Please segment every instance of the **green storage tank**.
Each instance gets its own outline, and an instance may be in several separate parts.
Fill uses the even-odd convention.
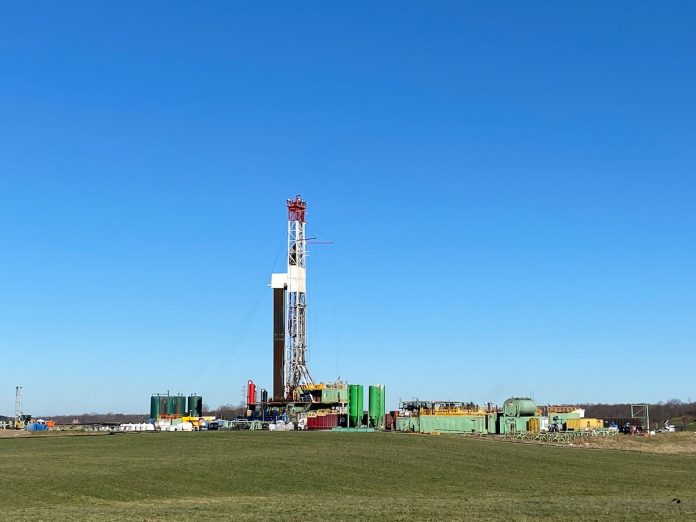
[[[517,417],[534,416],[536,413],[537,405],[535,401],[529,398],[509,398],[504,402],[503,409],[503,413],[505,417]]]
[[[188,406],[187,410],[189,416],[196,417],[200,417],[202,414],[202,396],[192,395],[188,397]]]
[[[368,393],[369,394],[368,411],[368,422],[370,427],[379,427],[383,422],[383,415],[382,411],[383,407],[382,395],[383,387],[380,385],[370,385]]]
[[[187,399],[184,395],[179,395],[175,397],[175,415],[183,416],[187,414]]]
[[[361,424],[363,413],[363,402],[364,390],[363,385],[351,384],[348,391],[349,397],[349,420],[350,426],[355,427]]]
[[[386,413],[386,397],[385,386],[380,384],[381,409],[381,414],[380,418],[381,420],[382,426],[384,429],[384,424]]]
[[[160,416],[161,412],[161,399],[159,395],[153,395],[151,397],[150,414],[150,418],[156,419]]]
[[[166,396],[165,399],[165,406],[164,413],[167,415],[174,415],[176,412],[176,397],[172,396]]]

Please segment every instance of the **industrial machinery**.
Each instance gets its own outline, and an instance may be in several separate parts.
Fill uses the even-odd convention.
[[[306,288],[306,223],[305,216],[307,204],[299,195],[292,199],[287,200],[288,219],[287,254],[287,272],[277,273],[271,275],[271,286],[274,292],[274,347],[273,400],[293,400],[293,392],[301,385],[314,383],[306,365],[307,346],[306,325],[307,311]]]
[[[384,385],[370,385],[368,388],[368,423],[369,427],[380,429],[384,429],[385,407],[385,389]]]
[[[195,417],[200,417],[202,414],[202,397],[194,394],[187,397],[182,394],[174,395],[165,394],[154,394],[151,396],[150,411],[150,418],[154,420],[163,419],[177,419],[188,416]]]
[[[595,433],[605,431],[603,419],[585,418],[583,409],[576,406],[553,406],[539,407],[533,399],[525,397],[513,397],[506,400],[500,410],[490,403],[483,409],[472,403],[436,401],[405,401],[400,403],[400,411],[396,413],[396,430],[425,433],[450,433],[493,434],[513,436],[551,432],[576,433]]]
[[[401,402],[401,410],[396,418],[396,430],[401,431],[407,431],[425,433],[472,433],[477,434],[496,433],[496,413],[487,411],[472,403],[467,403],[447,401],[423,401],[415,400]]]
[[[502,414],[498,420],[498,434],[511,434],[529,431],[539,431],[541,428],[541,422],[537,413],[537,404],[533,399],[524,397],[515,397],[507,399],[504,403]]]
[[[349,390],[349,427],[356,427],[361,426],[363,414],[363,398],[364,396],[363,385],[355,384],[350,384],[348,388]]]
[[[24,429],[26,425],[31,419],[31,415],[27,415],[23,414],[22,409],[22,386],[16,386],[15,405],[15,410],[14,425],[15,429]]]
[[[363,385],[350,385],[340,380],[333,382],[314,382],[307,366],[307,242],[312,239],[306,236],[306,219],[307,203],[298,195],[286,201],[287,213],[287,261],[285,273],[272,273],[270,286],[273,291],[273,387],[271,397],[263,388],[259,397],[255,383],[250,379],[246,386],[247,421],[252,422],[290,423],[307,429],[362,428],[366,427],[383,429],[385,424],[385,390],[383,385],[369,387],[369,410],[366,418],[363,409]]]

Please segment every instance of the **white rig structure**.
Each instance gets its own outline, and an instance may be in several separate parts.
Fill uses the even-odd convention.
[[[300,385],[313,383],[306,364],[307,343],[306,326],[307,311],[306,290],[306,226],[305,215],[307,204],[299,196],[287,200],[288,218],[288,240],[287,273],[272,274],[271,285],[274,291],[274,400],[291,399],[294,391]]]

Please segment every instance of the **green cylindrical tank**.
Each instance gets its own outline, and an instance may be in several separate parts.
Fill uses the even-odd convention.
[[[174,396],[166,396],[165,399],[165,406],[164,413],[168,415],[174,415],[176,412],[176,397]]]
[[[383,424],[385,419],[386,413],[386,399],[385,386],[380,384],[381,411],[380,422]],[[383,425],[381,426],[384,427]]]
[[[363,406],[363,400],[364,390],[362,385],[351,384],[349,387],[349,422],[351,427],[359,426],[362,420]]]
[[[381,387],[377,385],[370,385],[368,393],[369,394],[368,411],[368,421],[370,427],[377,427],[380,422],[382,406],[381,391]]]
[[[354,425],[358,426],[362,426],[363,422],[363,418],[365,417],[365,388],[362,384],[358,384],[358,407],[356,412],[358,416],[358,422]]]
[[[361,383],[358,386],[358,402],[357,411],[358,421],[356,425],[357,426],[363,425],[364,409],[364,387]]]
[[[188,397],[188,414],[193,417],[200,417],[202,414],[202,396],[192,395]]]
[[[160,396],[158,395],[151,396],[150,414],[150,418],[156,419],[160,416],[161,412],[160,407],[161,405]]]
[[[182,395],[178,395],[175,399],[175,414],[183,416],[187,414],[187,398]]]
[[[529,398],[509,398],[504,402],[503,409],[503,413],[505,417],[513,417],[534,416],[536,413],[537,405],[535,401]]]

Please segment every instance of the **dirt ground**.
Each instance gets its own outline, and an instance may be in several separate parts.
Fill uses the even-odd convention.
[[[53,431],[55,430],[41,432],[21,430],[5,429],[0,429],[0,439],[36,437],[51,437],[76,436],[98,436],[109,435],[109,432],[84,432],[68,430],[64,431]]]
[[[651,436],[636,435],[632,436],[619,434],[611,437],[590,437],[565,445],[580,448],[609,449],[666,454],[696,454],[696,432],[683,432],[681,433],[662,433]],[[104,433],[60,432],[56,431],[44,432],[30,432],[23,430],[8,430],[0,430],[0,439],[31,437],[50,437],[70,435],[92,436],[105,435]],[[525,441],[524,444],[548,444],[543,442],[537,442]],[[547,443],[556,446],[560,445],[557,443]]]
[[[667,454],[675,454],[696,453],[696,433],[690,432],[685,432],[681,433],[660,433],[652,436],[624,435],[619,434],[613,437],[593,437],[585,441],[575,444],[582,447],[636,451]]]
[[[25,430],[4,429],[0,429],[0,438],[13,438],[31,436],[31,433]]]

